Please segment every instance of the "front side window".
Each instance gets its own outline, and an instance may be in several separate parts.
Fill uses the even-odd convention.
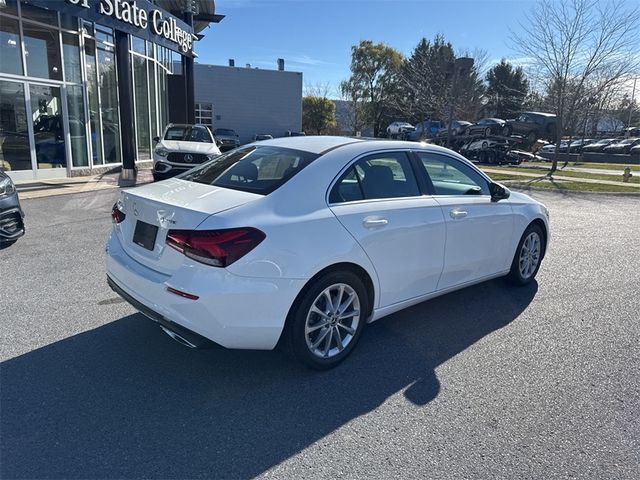
[[[199,166],[179,176],[183,180],[264,195],[271,193],[281,186],[317,158],[318,155],[307,152],[284,148],[267,146],[245,148],[233,150]]]
[[[357,161],[337,183],[330,194],[329,199],[330,203],[337,203],[361,200],[412,197],[421,195],[420,191],[408,157],[404,152],[385,152],[367,156]]]
[[[416,152],[427,172],[433,185],[435,195],[490,195],[489,186],[488,182],[478,173],[469,166],[459,161],[447,156],[425,152]]]

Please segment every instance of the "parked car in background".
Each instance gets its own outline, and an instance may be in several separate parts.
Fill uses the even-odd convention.
[[[405,140],[413,141],[417,141],[429,139],[434,138],[437,136],[439,130],[443,127],[443,123],[439,121],[425,120],[415,125],[415,130],[405,132],[403,136]]]
[[[0,170],[0,249],[5,248],[12,244],[25,233],[24,220],[24,214],[21,208],[17,192],[14,184],[10,177]]]
[[[163,136],[154,138],[155,144],[153,155],[153,178],[157,181],[172,177],[188,170],[197,165],[213,159],[221,154],[219,149],[210,131],[205,125],[169,124],[164,131]]]
[[[569,145],[569,150],[568,148],[569,153],[578,153],[582,152],[583,148],[588,145],[593,143],[597,141],[593,139],[579,139],[572,141]]]
[[[629,152],[632,155],[640,155],[640,144],[639,144],[632,147],[631,148]]]
[[[604,148],[613,143],[619,141],[619,139],[613,138],[609,138],[607,139],[603,139],[595,141],[594,142],[584,146],[582,149],[583,152],[590,152],[594,153],[602,152]]]
[[[636,137],[640,136],[640,127],[627,127],[623,129],[623,133],[624,137],[628,138],[632,137]]]
[[[556,149],[556,144],[552,143],[549,143],[538,150],[542,153],[546,153],[548,154],[555,153]],[[561,153],[567,153],[569,148],[569,144],[568,141],[567,141],[562,140],[560,144],[559,151]]]
[[[506,123],[505,120],[500,119],[496,118],[484,118],[476,123],[469,126],[465,129],[465,135],[483,135],[486,137],[492,135],[499,135],[502,133],[502,129]]]
[[[416,128],[415,126],[407,122],[394,121],[388,126],[386,130],[388,137],[397,137],[402,135],[408,132],[413,132]]]
[[[214,130],[213,134],[218,144],[221,151],[225,151],[230,150],[236,148],[240,146],[239,135],[232,129],[218,128]]]
[[[472,126],[471,122],[459,120],[453,120],[451,123],[451,135],[453,136],[464,135],[466,128]],[[448,134],[448,125],[446,125],[438,131],[437,137],[446,137]]]
[[[533,144],[536,140],[540,138],[554,142],[556,138],[556,115],[542,112],[523,112],[514,120],[507,120],[503,128],[502,132],[504,136],[510,136],[514,134],[523,136],[527,139],[528,143]]]
[[[303,131],[287,131],[286,134],[287,137],[293,137],[302,136],[306,136],[306,133]]]
[[[503,275],[518,286],[533,282],[546,252],[549,227],[547,207],[524,194],[508,191],[460,155],[444,148],[407,142],[316,136],[307,138],[278,138],[239,148],[175,178],[122,191],[112,210],[113,225],[107,245],[106,266],[108,283],[115,292],[156,322],[175,340],[192,347],[214,342],[228,348],[271,350],[278,344],[300,361],[318,370],[336,366],[353,351],[367,323],[437,296]]]
[[[253,141],[259,141],[268,140],[273,138],[273,136],[268,134],[255,134],[253,137]]]
[[[603,153],[626,154],[630,153],[630,149],[636,145],[640,144],[640,138],[627,138],[610,144],[603,149]]]

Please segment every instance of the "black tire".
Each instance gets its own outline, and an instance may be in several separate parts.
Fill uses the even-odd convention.
[[[502,132],[503,136],[507,137],[511,136],[512,132],[512,127],[508,125],[507,125],[503,127]]]
[[[282,343],[287,353],[308,367],[318,370],[326,370],[334,367],[346,359],[355,347],[361,335],[370,311],[369,298],[363,282],[357,275],[349,271],[334,271],[321,276],[311,284],[306,286],[294,303],[287,317]],[[305,329],[307,318],[311,313],[311,309],[326,289],[338,284],[348,285],[355,293],[359,307],[358,323],[350,340],[343,350],[331,356],[324,358],[313,352],[308,343]],[[325,328],[334,328],[329,326],[319,329],[316,340],[320,337]],[[330,346],[334,343],[333,331],[329,340]],[[336,326],[336,331],[345,332]],[[318,321],[325,321],[320,316]],[[352,304],[356,304],[355,299]],[[321,345],[326,342],[322,341]]]
[[[537,133],[534,131],[532,131],[527,134],[527,142],[531,145],[533,145],[536,141],[538,137]]]
[[[484,135],[485,137],[489,137],[491,134],[491,129],[490,127],[486,127],[484,131]]]
[[[0,241],[0,250],[7,248],[14,244],[18,240],[13,240],[9,241]]]
[[[465,131],[465,135],[467,136],[471,135],[471,131],[468,127]]]
[[[533,281],[540,267],[544,254],[546,246],[546,240],[542,228],[537,224],[530,224],[521,237],[512,262],[510,272],[507,277],[507,280],[514,285],[523,286]],[[527,239],[531,234],[537,234],[539,241],[539,249],[537,261],[535,267],[531,272],[524,275],[520,266],[520,262],[524,244]]]

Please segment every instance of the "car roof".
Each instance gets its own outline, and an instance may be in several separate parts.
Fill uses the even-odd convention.
[[[298,150],[316,154],[320,154],[347,144],[365,140],[351,137],[327,136],[295,136],[291,137],[282,137],[261,141],[259,146],[273,146]]]

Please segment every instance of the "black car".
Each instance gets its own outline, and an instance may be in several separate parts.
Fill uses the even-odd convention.
[[[10,245],[23,235],[25,231],[23,219],[24,214],[20,206],[17,192],[15,186],[10,178],[0,169],[0,249],[4,248]]]
[[[584,146],[582,149],[583,152],[603,152],[604,148],[613,143],[619,141],[619,139],[613,138],[607,139],[602,139],[589,144]]]
[[[604,153],[626,154],[630,153],[630,149],[635,146],[640,144],[640,138],[627,138],[611,144],[605,147],[603,150]]]
[[[554,143],[557,135],[556,128],[556,115],[548,113],[536,112],[524,112],[514,120],[507,120],[502,130],[503,136],[510,136],[513,134],[524,136],[527,140],[529,144],[534,144],[536,140],[541,139],[547,140]]]
[[[502,130],[506,123],[505,120],[500,119],[496,118],[483,118],[475,124],[468,126],[465,131],[465,135],[482,135],[486,137],[493,135],[500,135],[502,132]]]
[[[230,129],[222,128],[218,128],[214,130],[213,134],[219,147],[222,152],[236,148],[240,146],[239,136],[234,129]]]

